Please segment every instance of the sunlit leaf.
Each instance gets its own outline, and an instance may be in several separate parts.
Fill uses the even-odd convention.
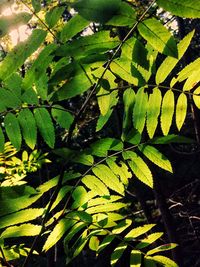
[[[143,38],[145,38],[152,46],[153,47],[161,53],[177,58],[178,57],[178,53],[176,43],[174,39],[170,33],[161,23],[161,22],[155,19],[147,19],[142,22],[139,23],[138,28],[139,31]]]
[[[142,182],[148,186],[152,188],[153,188],[153,179],[152,174],[149,168],[145,162],[144,162],[142,158],[138,156],[135,152],[130,151],[128,152],[123,152],[123,156],[125,160],[128,160],[128,163],[131,169],[137,178]]]
[[[174,95],[173,91],[169,90],[165,93],[165,94],[163,98],[161,112],[161,128],[164,135],[167,135],[169,132],[170,128],[172,124],[172,120],[174,112],[174,104],[175,106],[174,99]]]
[[[183,93],[181,94],[180,94],[177,101],[176,110],[176,124],[179,131],[182,127],[186,117],[187,111],[187,96]]]
[[[161,107],[162,97],[160,90],[158,88],[154,88],[152,94],[150,94],[148,102],[147,113],[147,118],[146,125],[148,134],[150,138],[153,138],[154,135],[158,124],[158,118],[160,114]]]
[[[158,150],[155,147],[147,145],[140,145],[139,148],[140,150],[148,159],[161,168],[170,172],[174,172],[172,170],[172,167],[170,161]]]

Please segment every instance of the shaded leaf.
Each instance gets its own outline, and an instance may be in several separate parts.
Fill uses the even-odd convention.
[[[115,266],[115,265],[121,257],[123,253],[127,247],[127,244],[124,244],[123,242],[119,244],[114,250],[111,255],[111,266]]]
[[[0,101],[3,102],[6,107],[11,108],[15,108],[20,107],[21,103],[21,101],[19,97],[18,97],[10,91],[3,88],[0,88]]]
[[[58,124],[62,127],[66,129],[69,129],[70,126],[73,121],[73,116],[62,107],[63,106],[57,105],[53,105],[51,111],[52,116]]]
[[[111,19],[106,23],[107,25],[118,26],[132,26],[136,21],[136,15],[135,11],[129,4],[125,2],[121,2],[119,9],[117,11]]]
[[[18,120],[21,127],[22,133],[22,135],[27,145],[33,150],[36,144],[37,136],[37,131],[35,119],[31,111],[28,108],[26,109],[21,110],[18,116]]]
[[[136,250],[132,250],[131,252],[130,259],[130,267],[141,267],[142,259],[142,253],[140,251]]]
[[[5,129],[8,136],[13,146],[18,150],[20,150],[21,144],[22,139],[21,134],[19,123],[15,115],[11,113],[9,113],[5,116],[4,121]]]
[[[55,136],[54,127],[50,116],[48,112],[45,108],[39,108],[34,110],[34,115],[37,126],[44,140],[47,144],[49,147],[53,148],[54,146],[55,140]]]
[[[75,14],[62,28],[62,29],[60,33],[60,38],[62,42],[66,42],[67,41],[83,30],[84,28],[88,26],[89,22],[89,21],[85,19],[78,14]]]
[[[53,28],[57,23],[61,17],[61,16],[65,9],[65,7],[61,6],[56,6],[54,7],[47,12],[46,12],[45,16],[45,20],[49,27],[49,28]]]
[[[5,139],[1,126],[0,128],[0,152],[3,152],[4,148]]]
[[[75,4],[73,6],[79,13],[81,16],[90,21],[93,21],[103,23],[107,22],[110,19],[114,16],[119,9],[120,7],[121,0],[81,0],[77,2],[75,2]]]

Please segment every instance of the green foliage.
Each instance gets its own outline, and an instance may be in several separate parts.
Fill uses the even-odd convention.
[[[129,256],[130,267],[153,266],[177,267],[177,263],[159,253],[175,248],[176,244],[171,243],[155,247],[154,242],[160,239],[163,233],[150,231],[156,224],[139,224],[133,215],[133,208],[127,195],[136,177],[141,187],[145,188],[144,184],[153,190],[156,179],[152,174],[151,162],[161,169],[172,173],[172,163],[155,145],[163,146],[172,143],[191,143],[189,139],[172,134],[175,122],[179,133],[186,121],[189,99],[200,109],[199,88],[194,86],[200,82],[199,58],[184,67],[181,61],[192,40],[194,30],[177,42],[173,35],[158,18],[151,18],[151,11],[146,18],[144,12],[140,18],[139,11],[131,3],[119,0],[87,0],[71,1],[57,5],[48,0],[45,7],[38,1],[33,0],[27,5],[35,14],[20,13],[11,21],[5,17],[0,18],[1,35],[7,36],[9,29],[13,24],[32,22],[31,15],[36,15],[35,29],[27,40],[15,46],[5,56],[0,65],[0,180],[1,184],[0,191],[0,240],[2,249],[8,261],[25,256],[27,260],[35,248],[30,246],[30,241],[24,247],[21,243],[22,237],[36,237],[35,246],[42,235],[42,252],[46,252],[63,240],[67,263],[74,259],[86,246],[98,255],[110,245],[114,246],[110,258],[111,266],[115,266],[126,252]],[[158,6],[178,16],[195,18],[200,16],[200,8],[197,1],[157,0]],[[69,11],[73,15],[67,22],[63,21],[64,14]],[[93,133],[92,139],[88,138],[82,133],[85,129]],[[6,246],[10,239],[17,240],[14,246]],[[42,166],[46,163],[51,163],[50,168]],[[51,160],[46,159],[48,149]],[[42,168],[41,174],[37,171]],[[0,255],[4,261],[4,255]],[[192,95],[190,99],[188,93]]]

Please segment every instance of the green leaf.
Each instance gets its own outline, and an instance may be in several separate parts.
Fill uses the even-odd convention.
[[[174,104],[175,106],[174,99],[174,94],[172,90],[168,90],[165,94],[163,98],[161,112],[161,128],[164,135],[168,135],[172,122],[172,120],[174,112]]]
[[[181,143],[190,144],[195,142],[194,140],[183,136],[180,136],[173,134],[166,136],[157,137],[151,140],[151,144],[164,144],[177,143]]]
[[[65,252],[67,256],[66,263],[67,264],[74,258],[78,256],[85,246],[88,240],[88,231],[87,229],[80,235],[79,236],[73,244],[73,245],[69,247],[65,247]]]
[[[34,51],[38,49],[38,47],[42,44],[45,39],[47,33],[44,31],[39,29],[35,29],[32,33],[28,40],[18,45],[10,52],[7,55],[4,59],[0,64],[0,80],[5,80],[22,65],[25,61]]]
[[[89,241],[89,248],[94,251],[98,251],[99,243],[100,242],[98,237],[96,236],[91,236],[90,240]]]
[[[179,73],[178,72],[177,78],[173,78],[170,84],[171,87],[173,87],[176,82],[181,82],[188,78],[189,77],[195,72],[196,72],[196,69],[197,71],[200,63],[200,58],[198,58],[192,62],[184,67]]]
[[[36,144],[37,136],[37,131],[35,119],[31,111],[28,108],[26,109],[21,110],[18,116],[18,120],[21,127],[22,133],[22,135],[27,145],[33,150]]]
[[[169,160],[159,151],[154,147],[147,145],[140,145],[139,148],[140,150],[148,159],[161,168],[168,171],[172,173],[173,172],[171,164]]]
[[[114,174],[110,168],[105,165],[101,164],[99,164],[99,165],[93,168],[92,170],[95,175],[105,184],[107,185],[107,187],[118,193],[122,195],[124,195],[124,187],[122,183],[120,182],[118,177]]]
[[[130,267],[141,267],[142,259],[142,253],[140,251],[136,250],[132,250],[131,252],[130,259]]]
[[[97,195],[104,196],[106,196],[110,195],[109,190],[108,190],[106,185],[100,181],[97,177],[91,175],[87,175],[83,177],[81,181],[90,189],[94,191]]]
[[[33,220],[39,217],[43,214],[44,210],[43,208],[37,209],[38,208],[34,208],[32,209],[27,209],[19,211],[3,217],[1,218],[0,227],[1,228],[9,227],[12,225],[19,224]]]
[[[183,91],[188,91],[192,90],[195,85],[200,81],[200,70],[198,69],[197,69],[193,71],[184,84],[183,89]]]
[[[73,116],[62,107],[63,106],[57,105],[53,105],[51,111],[52,116],[57,123],[62,127],[66,129],[69,129],[70,126],[73,121]]]
[[[153,138],[154,135],[158,124],[158,119],[160,112],[161,108],[162,96],[160,91],[158,88],[154,88],[152,94],[150,94],[148,102],[147,113],[147,118],[146,125],[148,134],[150,138]]]
[[[168,243],[170,244],[165,244],[157,247],[148,251],[147,254],[148,255],[152,255],[156,253],[169,250],[173,249],[177,247],[177,244],[173,243]]]
[[[75,234],[82,230],[87,224],[84,222],[79,222],[74,225],[72,227],[68,233],[67,234],[64,240],[64,248],[68,242],[73,238]]]
[[[157,262],[161,264],[166,267],[178,267],[178,265],[172,260],[164,256],[163,256],[157,255],[159,256],[154,256],[150,258]]]
[[[66,232],[68,230],[73,226],[74,222],[73,220],[69,220],[69,219],[64,218],[59,221],[51,232],[46,241],[43,247],[42,251],[46,252],[47,251],[59,241],[63,236]]]
[[[147,225],[140,226],[133,229],[127,234],[125,235],[124,239],[128,241],[136,238],[146,233],[152,229],[155,225],[156,224],[145,224]]]
[[[83,30],[88,26],[89,22],[89,21],[85,19],[78,14],[76,14],[63,26],[61,31],[60,34],[60,39],[62,43],[66,42],[77,34]]]
[[[99,253],[104,249],[114,240],[115,236],[109,235],[107,235],[103,240],[99,246],[98,249],[98,253]]]
[[[181,93],[178,98],[176,108],[176,124],[179,131],[182,127],[186,117],[187,111],[187,96],[183,93]]]
[[[125,81],[136,86],[143,86],[145,83],[144,79],[137,69],[135,67],[131,65],[131,61],[127,63],[127,59],[121,58],[113,61],[112,62],[110,65],[110,67],[112,71],[113,72]]]
[[[132,26],[136,21],[136,13],[134,9],[127,3],[123,2],[121,2],[120,7],[112,18],[106,23],[107,25],[118,26]]]
[[[4,121],[5,129],[9,139],[14,147],[18,150],[20,150],[21,144],[22,139],[21,134],[19,123],[15,115],[11,113],[9,113],[5,116]]]
[[[157,0],[158,5],[162,7],[164,9],[170,12],[174,15],[186,18],[199,18],[200,16],[200,3],[199,1],[183,0],[185,1],[173,0],[167,0],[169,1],[163,0]]]
[[[157,265],[152,259],[148,258],[144,258],[144,267],[157,267]]]
[[[52,8],[45,14],[45,20],[47,24],[50,27],[48,28],[53,28],[57,23],[61,17],[61,16],[65,9],[65,7],[61,6],[56,6]]]
[[[148,186],[152,188],[153,188],[153,179],[152,174],[146,163],[144,162],[142,158],[138,156],[135,152],[130,151],[128,152],[123,152],[123,156],[125,160],[128,160],[128,163],[131,169],[137,178],[142,182]],[[130,158],[131,160],[131,161],[129,160]]]
[[[22,101],[26,104],[35,105],[39,104],[39,100],[35,91],[33,88],[30,88],[26,90],[25,91],[22,96]]]
[[[127,207],[127,204],[119,202],[115,202],[117,203],[109,203],[102,205],[100,205],[88,208],[86,211],[87,213],[91,214],[103,212],[104,213],[110,212],[117,211],[123,208]]]
[[[114,173],[121,181],[125,186],[128,186],[128,179],[132,177],[131,171],[130,173],[127,166],[123,161],[122,163],[122,161],[117,164],[113,158],[108,158],[106,161],[109,167]]]
[[[136,246],[137,249],[142,249],[152,244],[161,237],[164,233],[160,232],[156,232],[158,233],[154,233],[149,235],[145,238],[141,240],[141,242],[137,245]]]
[[[41,5],[40,0],[31,0],[31,2],[35,12],[38,13],[41,9]]]
[[[111,266],[115,266],[115,265],[121,257],[127,247],[127,244],[124,244],[123,242],[119,244],[114,250],[111,255]]]
[[[11,108],[15,108],[20,107],[21,103],[21,100],[14,94],[10,91],[3,88],[0,88],[0,101],[3,102],[6,107]]]
[[[3,232],[0,237],[1,239],[17,237],[28,236],[36,236],[40,233],[41,229],[41,226],[32,224],[23,224],[19,226],[12,226],[8,228],[4,231]]]
[[[178,63],[185,53],[188,47],[189,46],[195,31],[193,30],[181,40],[177,46],[178,50],[178,58],[167,57],[162,63],[159,67],[156,74],[156,84],[159,84],[163,82],[168,76],[168,75],[172,73],[172,71],[176,65]],[[173,83],[169,86],[173,87]]]
[[[25,76],[22,83],[22,87],[25,91],[26,90],[32,87],[33,84],[38,82],[41,78],[42,75],[42,80],[44,79],[43,76],[45,76],[46,72],[46,70],[51,62],[53,58],[54,55],[53,54],[58,45],[54,44],[50,44],[46,46],[45,46],[39,54],[37,58],[36,58],[31,66],[26,72]],[[39,94],[41,91],[42,90],[38,90],[38,87],[37,89]]]
[[[116,235],[120,234],[125,230],[132,224],[132,220],[130,219],[126,219],[124,220],[119,223],[118,224],[118,225],[113,228],[112,233]]]
[[[138,28],[139,32],[143,38],[147,40],[151,45],[153,47],[158,51],[161,53],[177,58],[178,57],[178,53],[176,43],[174,39],[170,33],[161,23],[161,22],[155,19],[147,19],[139,23]]]
[[[1,126],[0,129],[0,152],[3,152],[4,149],[5,139]]]
[[[50,116],[48,112],[45,108],[36,108],[38,109],[34,109],[34,115],[37,126],[44,140],[47,144],[49,147],[53,148],[54,146],[55,140],[55,136],[54,127]]]
[[[73,40],[69,43],[60,46],[56,51],[56,55],[61,56],[78,58],[82,58],[86,56],[86,55],[90,55],[96,53],[101,53],[109,51],[109,50],[115,48],[118,44],[119,46],[119,41],[118,37],[111,37],[109,31],[105,31],[103,30],[88,36],[83,36],[77,39]]]
[[[117,139],[111,138],[103,138],[95,142],[91,145],[91,154],[100,157],[106,157],[108,153],[108,151],[119,151],[123,149],[123,145],[121,141]]]
[[[133,111],[133,123],[134,127],[138,130],[139,133],[143,133],[142,132],[144,128],[146,118],[146,114],[148,105],[148,97],[147,93],[146,93],[144,88],[140,88],[137,93],[136,95],[134,108]]]
[[[148,51],[147,50],[144,46],[137,38],[133,37],[129,39],[123,44],[121,58],[126,59],[127,61],[127,59],[131,60],[131,63],[134,64],[135,67],[138,68],[138,66],[142,66],[144,68],[148,70],[149,68],[149,63],[147,59],[147,55]]]
[[[125,140],[125,137],[128,131],[131,127],[132,125],[131,120],[132,122],[132,117],[133,109],[135,101],[135,93],[133,89],[129,88],[124,92],[123,97],[124,110],[123,121],[123,127],[122,140]]]
[[[83,70],[80,74],[73,77],[68,81],[60,88],[59,89],[54,96],[53,101],[58,100],[60,101],[74,97],[83,93],[88,90],[91,86],[92,85],[90,80],[84,71]]]
[[[76,2],[75,3],[73,6],[74,7],[76,11],[78,11],[81,16],[90,21],[98,22],[103,23],[107,22],[110,19],[116,14],[120,7],[121,1],[122,0],[80,0]]]
[[[198,87],[194,92],[193,96],[193,100],[195,104],[197,107],[198,108],[200,109],[200,87]]]

